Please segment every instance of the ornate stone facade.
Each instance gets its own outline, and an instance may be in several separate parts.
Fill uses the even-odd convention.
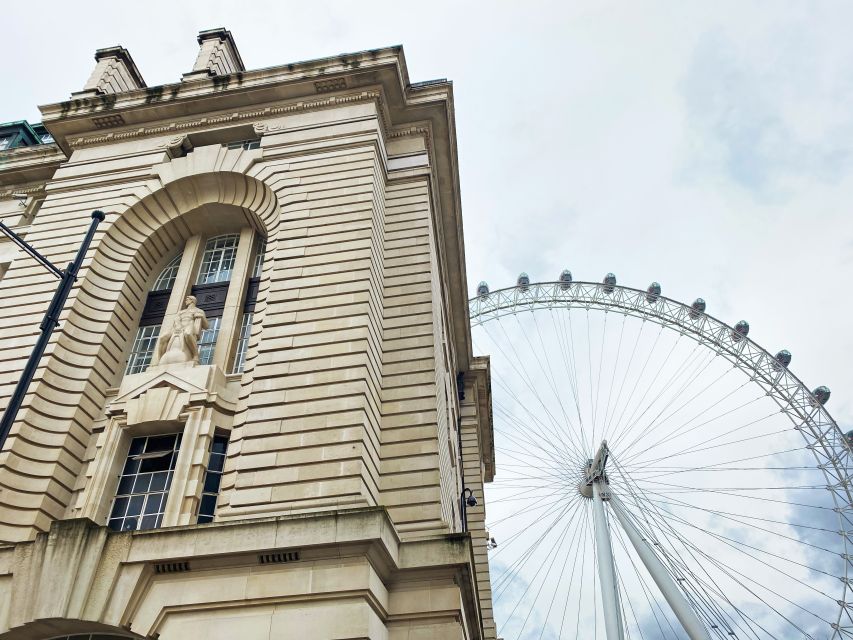
[[[229,31],[202,31],[198,59],[178,84],[147,88],[129,53],[121,47],[99,50],[91,79],[70,100],[40,108],[54,143],[4,151],[0,168],[0,216],[57,265],[70,260],[95,208],[107,212],[0,459],[0,638],[42,639],[94,633],[133,638],[467,639],[494,638],[481,487],[494,475],[488,360],[471,356],[452,90],[450,82],[409,83],[402,48],[389,48],[247,72]],[[0,403],[11,394],[53,290],[53,277],[1,242]],[[459,495],[467,485],[480,503],[467,511],[469,532],[462,531]],[[200,311],[182,310],[188,295],[197,299]]]

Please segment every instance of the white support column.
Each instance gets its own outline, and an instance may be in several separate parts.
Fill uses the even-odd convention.
[[[649,543],[631,521],[620,501],[611,495],[611,510],[628,536],[630,541],[687,634],[691,640],[711,640],[709,633],[677,585],[672,579],[662,562],[654,551]]]
[[[600,479],[592,482],[594,527],[599,576],[607,640],[624,640],[624,633],[618,594],[617,583],[610,536],[604,509],[601,484],[604,480]]]

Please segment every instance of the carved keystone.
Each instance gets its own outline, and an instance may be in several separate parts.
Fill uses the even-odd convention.
[[[108,94],[113,94],[147,87],[146,84],[127,50],[120,46],[116,46],[97,50],[95,54],[96,66],[92,74],[81,93]]]
[[[197,38],[200,48],[198,56],[192,71],[183,75],[184,79],[190,79],[198,77],[222,76],[245,70],[245,68],[230,31],[223,28],[200,31]]]

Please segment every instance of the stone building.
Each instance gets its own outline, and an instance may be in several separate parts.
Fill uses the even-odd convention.
[[[494,639],[481,488],[494,474],[488,360],[471,356],[452,86],[447,80],[410,83],[401,47],[387,48],[248,71],[228,30],[202,31],[195,65],[174,84],[147,88],[127,49],[98,49],[93,75],[71,99],[41,107],[43,124],[3,124],[8,139],[0,156],[0,217],[55,264],[69,263],[96,208],[106,213],[0,459],[0,638],[121,638]],[[0,401],[4,406],[29,354],[57,280],[6,240],[0,244]],[[459,497],[467,486],[480,503],[467,508],[467,533]]]

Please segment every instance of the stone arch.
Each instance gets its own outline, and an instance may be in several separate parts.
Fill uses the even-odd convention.
[[[225,205],[240,213],[268,238],[268,251],[275,247],[280,207],[275,193],[262,181],[237,171],[188,172],[192,168],[183,157],[173,162],[178,167],[158,166],[163,185],[119,212],[109,212],[89,251],[78,282],[62,314],[60,328],[48,348],[8,441],[4,477],[6,491],[20,494],[16,498],[18,540],[31,539],[38,530],[48,530],[51,521],[63,517],[80,473],[93,424],[102,413],[108,388],[124,351],[126,340],[147,293],[146,283],[161,261],[189,235],[186,216],[206,205]],[[33,476],[37,476],[43,491],[32,493]],[[269,269],[265,268],[261,289],[268,287]]]

